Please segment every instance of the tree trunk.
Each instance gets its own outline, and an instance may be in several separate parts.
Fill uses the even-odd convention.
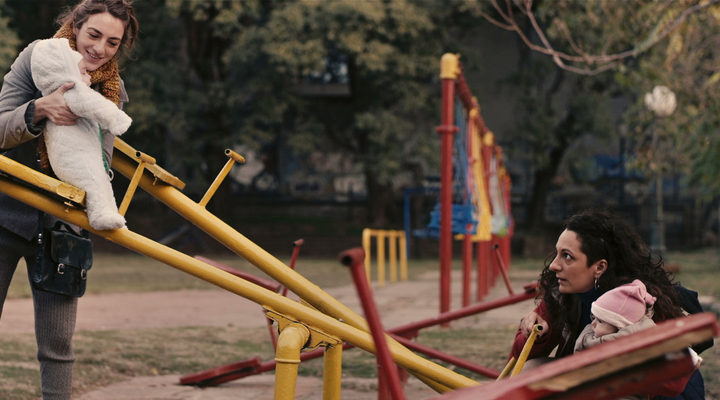
[[[547,198],[551,187],[552,180],[556,175],[564,155],[574,136],[572,132],[573,126],[575,121],[573,112],[569,112],[560,124],[554,128],[558,142],[558,144],[550,150],[549,159],[548,163],[543,167],[536,170],[534,176],[534,182],[532,194],[527,211],[527,223],[529,230],[537,230],[542,229],[545,223],[545,210],[547,202]]]
[[[393,221],[393,217],[397,212],[397,207],[394,201],[392,183],[380,183],[374,173],[366,172],[365,176],[368,194],[367,196],[368,216],[368,221],[373,228],[382,229],[386,229],[390,228],[389,224]]]
[[[563,155],[567,146],[563,146],[562,148],[558,147],[553,148],[550,153],[550,162],[544,167],[536,170],[534,174],[534,184],[529,204],[527,210],[527,227],[531,230],[539,230],[545,225],[545,210],[547,203],[547,199],[550,189],[552,180],[555,176],[562,160]]]

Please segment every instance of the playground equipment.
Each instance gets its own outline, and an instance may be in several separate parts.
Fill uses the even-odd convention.
[[[113,168],[129,179],[130,183],[120,208],[123,215],[129,210],[134,193],[139,186],[208,234],[294,292],[303,302],[294,301],[279,293],[279,285],[248,280],[233,271],[210,264],[210,260],[195,258],[160,244],[126,228],[100,232],[90,227],[82,205],[85,195],[82,191],[0,155],[0,191],[35,208],[88,230],[105,239],[164,263],[259,304],[277,325],[278,334],[275,360],[263,364],[257,359],[236,363],[235,369],[216,375],[212,382],[226,381],[242,372],[276,369],[275,399],[293,399],[298,363],[312,356],[324,356],[323,399],[340,398],[341,354],[343,349],[352,345],[375,354],[386,346],[388,355],[381,356],[384,365],[391,365],[390,359],[440,393],[450,392],[447,398],[536,398],[565,391],[572,393],[588,393],[596,381],[617,379],[610,374],[623,372],[629,368],[659,368],[661,379],[668,379],[689,371],[688,357],[658,360],[661,356],[718,335],[717,321],[712,314],[701,314],[661,324],[639,337],[614,342],[611,351],[598,347],[522,375],[484,385],[482,395],[468,389],[480,383],[418,355],[410,349],[474,370],[493,379],[498,373],[414,343],[408,339],[424,328],[534,297],[535,286],[527,286],[524,293],[508,295],[504,298],[441,313],[436,317],[392,329],[386,334],[377,323],[375,330],[359,315],[233,229],[205,208],[232,166],[243,161],[242,156],[227,150],[228,161],[200,201],[196,202],[182,194],[183,182],[157,165],[155,159],[136,150],[121,140],[116,138]],[[647,380],[622,384],[620,393],[629,393],[626,387],[637,389],[659,380],[655,375]],[[343,260],[358,268],[362,262],[356,251]],[[402,398],[393,388],[394,398]]]
[[[364,263],[367,279],[371,281],[371,273],[372,259],[371,255],[372,243],[372,239],[375,238],[375,244],[377,264],[377,282],[382,288],[385,284],[386,275],[385,266],[386,257],[385,252],[386,242],[388,246],[389,276],[389,282],[396,282],[398,278],[398,261],[400,266],[400,280],[406,281],[408,277],[407,263],[406,240],[405,232],[400,230],[384,230],[365,228],[362,233],[362,247],[365,254]]]
[[[181,194],[177,188],[183,186],[181,181],[155,164],[153,160],[118,139],[112,167],[132,180],[128,192],[141,187],[271,276],[304,300],[307,304],[297,302],[203,261],[157,243],[126,228],[109,231],[97,231],[90,227],[86,216],[77,200],[83,198],[83,192],[0,155],[0,191],[33,207],[79,226],[117,244],[155,259],[260,304],[267,310],[266,315],[276,321],[280,332],[275,362],[279,368],[276,372],[276,399],[288,399],[293,397],[298,362],[303,359],[301,349],[319,347],[325,358],[324,399],[339,398],[339,355],[346,342],[372,353],[376,352],[376,346],[365,320],[308,280],[260,248],[206,210],[204,206],[213,194],[206,194],[200,203],[196,203]],[[478,385],[475,381],[443,367],[416,354],[389,335],[382,335],[395,362],[440,393]],[[391,330],[409,335],[424,327],[452,320],[470,313],[533,297],[534,293],[530,291],[519,295],[509,296],[494,303],[477,305]],[[717,333],[717,323],[713,316],[712,321],[705,319],[702,326],[689,324],[690,330],[678,328],[677,335],[684,334],[680,339],[672,342],[672,350],[706,339]],[[228,151],[229,163],[236,162],[233,154]],[[631,360],[622,365],[634,365]],[[215,193],[212,186],[208,193]]]
[[[5,175],[0,178],[0,189],[12,197],[42,211],[84,228],[107,240],[160,261],[278,312],[325,332],[331,332],[339,338],[371,352],[375,350],[365,320],[301,275],[292,270],[209,212],[204,206],[217,188],[214,184],[198,204],[179,192],[178,187],[184,186],[180,180],[158,166],[151,160],[122,141],[117,139],[113,165],[114,169],[130,179],[131,183],[128,193],[140,187],[157,198],[228,247],[267,273],[307,302],[310,306],[298,303],[178,251],[159,244],[143,236],[124,228],[110,231],[98,231],[91,228],[79,204],[73,202],[79,191],[55,179],[24,166],[4,156],[0,156],[0,169]],[[416,355],[394,340],[390,340],[389,345],[396,362],[413,373],[426,377],[446,390],[478,383]],[[232,152],[227,152],[229,165],[235,162]]]
[[[348,250],[340,254],[340,260],[342,264],[350,267],[353,280],[357,289],[365,315],[370,325],[371,331],[376,348],[377,364],[378,364],[377,373],[379,381],[378,387],[379,392],[383,393],[387,388],[393,400],[404,400],[405,398],[401,385],[398,371],[387,346],[381,321],[375,305],[371,290],[366,275],[364,264],[365,255],[362,249],[358,248]]]
[[[488,293],[499,272],[493,248],[499,249],[505,268],[510,266],[510,242],[514,228],[510,213],[510,179],[503,162],[501,149],[495,142],[494,135],[486,127],[477,100],[472,96],[462,72],[462,67],[457,54],[444,54],[441,61],[442,97],[441,125],[435,129],[441,136],[441,172],[439,202],[430,214],[431,218],[424,235],[439,238],[440,278],[440,313],[450,310],[451,290],[450,274],[452,259],[452,238],[462,239],[462,306],[468,306],[471,302],[471,283],[473,252],[473,243],[476,243],[477,265],[476,301],[481,301]],[[413,188],[405,192],[405,231],[408,236],[413,232],[410,227],[409,196],[427,191],[421,188]]]
[[[699,343],[720,333],[716,316],[711,313],[702,313],[663,322],[638,334],[622,337],[608,345],[596,346],[564,358],[559,362],[552,362],[510,378],[496,381],[474,388],[461,389],[438,397],[443,400],[498,399],[534,399],[543,398],[578,399],[615,399],[653,389],[658,385],[692,372],[695,368],[687,349],[688,343]]]
[[[242,361],[224,365],[199,372],[185,375],[180,377],[180,383],[188,385],[208,386],[215,385],[237,379],[251,374],[258,369],[261,365],[259,357],[254,357]],[[194,257],[225,271],[249,281],[274,292],[280,291],[281,285],[275,282],[260,278],[207,258],[199,256]],[[299,253],[300,247],[304,244],[304,239],[297,239],[293,244],[293,249],[289,267],[294,270]],[[277,347],[277,336],[273,324],[275,320],[271,318],[267,318],[269,334],[274,349]],[[286,296],[288,289],[285,287],[282,288],[282,296]]]

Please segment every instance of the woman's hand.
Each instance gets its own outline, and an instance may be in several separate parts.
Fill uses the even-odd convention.
[[[548,331],[549,326],[547,322],[534,311],[530,311],[526,316],[522,318],[520,325],[520,329],[523,334],[526,338],[529,337],[530,333],[532,332],[533,326],[537,324],[541,325],[542,329],[538,334],[538,336],[542,336],[543,333]]]
[[[72,82],[67,82],[61,86],[50,94],[40,98],[35,101],[35,112],[33,122],[35,124],[46,118],[58,125],[74,125],[78,117],[68,107],[64,97],[64,93],[76,85]]]

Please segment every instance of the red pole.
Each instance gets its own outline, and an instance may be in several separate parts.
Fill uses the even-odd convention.
[[[462,279],[462,306],[465,307],[469,305],[471,300],[471,267],[473,250],[472,245],[471,234],[465,233],[463,240],[463,256]],[[470,223],[468,226],[472,226]]]
[[[489,278],[488,270],[489,271],[490,256],[489,247],[491,242],[484,240],[477,243],[477,294],[476,292],[477,301],[481,301],[488,292],[489,286],[488,282]]]
[[[491,247],[490,262],[491,267],[490,270],[490,277],[489,281],[490,287],[494,287],[496,283],[497,278],[499,274],[499,270],[501,267],[498,258],[494,256],[493,252],[495,252],[494,248],[495,249],[499,247],[500,239],[495,233],[492,236],[490,247]]]
[[[463,246],[463,263],[462,286],[462,307],[470,306],[471,298],[471,285],[472,263],[473,255],[472,236],[477,232],[473,230],[473,224],[466,224]],[[470,116],[474,113],[468,113],[469,117],[467,121],[466,144],[466,151],[468,162],[466,177],[473,177],[473,164],[478,161],[473,157],[474,121]],[[475,204],[473,200],[473,194],[470,189],[473,185],[466,186],[466,200],[467,204],[474,208]],[[477,102],[473,102],[471,98],[471,102],[474,106]]]
[[[505,237],[504,258],[506,268],[509,269],[511,262],[511,239],[514,234],[514,221],[511,212],[511,181],[510,177],[505,168],[503,168],[504,173],[501,182],[501,186],[503,191],[506,213],[509,223],[507,234]]]
[[[502,276],[506,286],[510,295],[513,295],[514,293],[510,283],[508,273],[505,265],[503,260],[503,256],[498,244],[494,244],[494,249],[497,261],[497,267]]]
[[[404,337],[392,334],[391,336],[406,347],[414,351],[422,353],[431,357],[451,364],[469,371],[477,373],[493,379],[497,378],[499,374],[498,371],[475,364],[467,360],[457,357],[451,355],[435,349],[418,343]]]
[[[378,368],[379,388],[388,387],[393,400],[404,400],[405,398],[401,385],[397,366],[392,358],[386,341],[385,334],[373,297],[371,289],[366,276],[364,265],[364,250],[359,247],[343,251],[339,256],[340,262],[344,265],[350,267],[352,277],[360,298],[365,315],[369,325],[371,334],[375,345]]]
[[[452,209],[453,149],[453,134],[459,130],[454,124],[454,99],[455,81],[459,73],[459,66],[457,56],[449,53],[442,56],[441,67],[442,89],[442,102],[441,115],[442,125],[435,129],[441,135],[441,204],[439,249],[440,263],[440,313],[447,312],[450,308],[451,288],[450,281],[452,254]]]

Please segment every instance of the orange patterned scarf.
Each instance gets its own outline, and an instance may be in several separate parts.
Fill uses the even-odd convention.
[[[117,105],[120,101],[120,82],[118,61],[116,56],[95,71],[90,72],[92,85],[99,85],[99,91],[103,96],[112,101]],[[64,38],[68,39],[72,49],[77,50],[75,36],[70,22],[63,25],[54,35],[55,38]]]

